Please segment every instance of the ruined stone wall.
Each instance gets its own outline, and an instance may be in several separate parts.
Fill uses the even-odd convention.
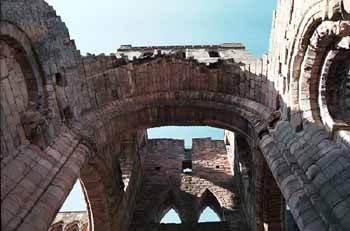
[[[87,90],[86,100],[91,110],[114,100],[119,100],[127,97],[146,96],[152,93],[162,91],[170,91],[199,90],[209,92],[221,92],[248,98],[254,100],[260,101],[260,96],[264,91],[260,90],[261,81],[261,77],[253,74],[249,74],[247,69],[242,71],[239,63],[230,59],[218,62],[216,58],[213,64],[207,65],[204,63],[198,66],[198,60],[190,60],[172,55],[160,55],[124,63],[113,58],[115,57],[93,56],[83,58],[86,76],[85,86]],[[104,60],[113,60],[109,65],[104,65]],[[242,58],[241,62],[248,62],[248,60]]]
[[[348,216],[349,206],[348,183],[339,183],[348,172],[349,160],[349,126],[343,119],[338,121],[327,114],[333,105],[330,100],[338,97],[341,102],[340,92],[341,86],[334,87],[329,80],[335,78],[333,71],[337,70],[345,74],[347,69],[343,67],[349,66],[349,1],[320,1],[312,0],[308,1],[296,0],[294,1],[278,1],[278,7],[273,16],[272,30],[270,38],[270,48],[268,56],[268,79],[274,83],[279,95],[280,108],[284,121],[270,127],[271,136],[266,136],[260,144],[261,150],[276,181],[284,195],[300,229],[344,230],[349,229]],[[274,155],[272,149],[276,149],[280,153]],[[285,188],[294,189],[288,192],[283,192]],[[271,137],[278,140],[271,141]],[[340,109],[347,105],[339,106]]]
[[[143,180],[141,192],[137,196],[137,204],[130,230],[144,230],[148,228],[157,230],[157,225],[168,210],[172,207],[178,213],[182,223],[182,228],[196,228],[198,219],[202,211],[208,206],[212,208],[224,222],[225,220],[229,228],[239,230],[245,230],[244,218],[242,216],[239,206],[235,203],[237,199],[236,190],[227,157],[227,153],[223,141],[214,141],[210,139],[194,139],[191,150],[185,149],[183,140],[156,139],[154,140],[149,140],[147,146],[142,150],[143,166]],[[183,168],[191,168],[193,172],[183,172]]]
[[[58,213],[56,217],[52,226],[50,227],[49,231],[88,231],[88,216],[87,212],[82,212],[76,211],[78,212],[62,212]],[[205,223],[200,223],[196,225],[197,226],[190,229],[196,231],[227,231],[231,230],[227,224],[227,222],[207,222]],[[176,231],[187,230],[185,226],[181,225],[173,224],[152,224],[147,227],[147,230],[152,231]]]
[[[70,191],[79,175],[80,170],[86,161],[92,154],[90,147],[85,144],[74,134],[66,130],[66,131],[44,150],[40,150],[36,145],[29,145],[20,147],[13,157],[13,159],[7,163],[2,163],[1,170],[1,198],[3,202],[1,204],[1,216],[2,228],[5,230],[46,230]]]
[[[56,216],[55,221],[54,219],[53,223],[49,229],[49,231],[88,231],[89,229],[89,219],[88,212],[86,211],[76,211],[74,212],[59,212]]]
[[[69,129],[67,125],[68,121],[79,118],[81,110],[80,93],[81,77],[78,66],[80,54],[75,47],[74,41],[70,40],[68,30],[52,8],[43,1],[9,1],[3,0],[1,4],[0,62],[1,66],[1,167],[1,228],[5,230],[46,230],[78,177],[80,169],[93,153],[93,149],[91,144]]]
[[[346,76],[350,66],[349,55],[349,24],[349,4],[345,1],[338,0],[326,1],[311,0],[307,1],[297,0],[293,1],[279,1],[277,9],[274,13],[270,38],[270,47],[268,55],[268,79],[275,84],[275,88],[280,96],[280,102],[284,116],[290,120],[293,127],[301,127],[303,122],[312,122],[319,126],[324,126],[333,136],[335,140],[349,148],[349,124],[345,121],[350,114],[348,109],[336,115],[330,115],[336,101],[343,102],[342,106],[338,104],[337,108],[348,108],[347,104],[343,100],[342,95],[347,94],[341,84],[335,86],[331,81],[336,81],[334,71],[339,70],[338,76]]]
[[[82,57],[69,36],[68,30],[52,7],[42,0],[1,0],[1,33],[0,37],[1,55],[1,190],[2,230],[46,230],[78,177],[87,173],[87,194],[91,195],[91,207],[99,217],[91,222],[96,222],[96,228],[112,230],[120,226],[126,227],[132,212],[122,213],[120,209],[135,204],[137,187],[127,187],[136,188],[127,200],[123,200],[122,173],[118,172],[117,155],[111,155],[121,144],[117,136],[149,127],[167,125],[212,125],[240,133],[253,141],[252,160],[256,163],[251,172],[256,177],[255,184],[241,182],[243,198],[248,202],[248,208],[243,209],[247,217],[253,217],[254,212],[249,204],[254,204],[253,195],[248,193],[250,185],[254,185],[257,204],[257,224],[267,223],[273,230],[276,217],[269,206],[264,204],[265,195],[277,194],[276,189],[271,193],[267,190],[273,183],[265,170],[270,170],[300,228],[307,230],[349,230],[349,165],[349,114],[348,97],[350,13],[348,0],[310,0],[278,1],[278,9],[274,12],[269,54],[261,60],[252,59],[240,45],[230,46],[163,48],[159,50],[174,50],[174,53],[158,52],[158,48],[141,48],[131,52],[140,55],[134,61],[129,60],[130,55],[92,56]],[[183,175],[179,178],[172,169],[176,183],[196,181],[196,175]],[[138,170],[136,184],[140,184],[141,177],[148,177]],[[221,206],[232,201],[221,202],[220,196],[216,196]],[[234,170],[243,172],[238,162]],[[134,48],[124,47],[120,51],[124,52]],[[214,171],[211,166],[206,166],[208,172]],[[188,223],[195,221],[193,213]],[[264,158],[260,158],[256,151],[260,151]],[[189,187],[189,195],[196,197]]]
[[[198,223],[195,227],[191,227],[190,231],[227,231],[231,230],[229,226],[228,227],[227,222],[209,222],[205,223]],[[172,224],[153,224],[148,227],[148,230],[153,231],[184,231],[189,230],[187,226],[182,225]]]
[[[103,148],[98,149],[96,156],[90,160],[88,164],[84,165],[80,173],[80,179],[86,194],[86,200],[90,221],[90,225],[102,230],[125,230],[130,224],[136,199],[136,195],[139,191],[142,180],[142,175],[141,162],[139,150],[145,144],[145,133],[142,129],[142,131],[127,133],[122,136],[114,138],[115,143],[112,143]]]
[[[134,152],[134,154],[126,152],[120,153],[119,157],[120,169],[124,187],[122,198],[122,200],[118,208],[116,215],[116,222],[118,225],[118,230],[128,230],[128,228],[132,222],[133,215],[136,205],[137,196],[140,192],[143,179],[142,170],[142,166],[140,154],[140,150],[145,144],[141,143],[144,142],[144,137],[141,135],[142,139],[138,138],[137,142],[141,142],[137,144],[136,144],[138,148]]]
[[[241,136],[240,135],[229,131],[225,131],[225,138],[226,148],[228,151],[228,155],[232,164],[236,184],[241,186],[238,189],[240,197],[240,202],[248,223],[251,230],[286,230],[286,206],[282,195],[260,151],[255,146],[254,141]]]
[[[29,100],[34,98],[29,96],[26,83],[25,71],[26,72],[31,71],[22,68],[16,56],[19,51],[17,51],[11,47],[4,41],[0,41],[1,57],[0,56],[1,68],[1,111],[1,159],[8,159],[10,153],[14,152],[18,146],[29,143],[29,142],[25,134],[24,126],[23,128],[20,115],[23,115],[30,103]],[[32,102],[35,106],[35,102]],[[30,77],[30,72],[28,74]]]

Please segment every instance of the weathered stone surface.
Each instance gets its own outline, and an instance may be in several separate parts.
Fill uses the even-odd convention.
[[[42,0],[1,0],[0,64],[1,164],[1,226],[3,230],[47,230],[75,181],[80,177],[86,196],[90,230],[126,230],[142,220],[137,214],[146,185],[155,181],[167,188],[170,181],[180,191],[196,197],[202,193],[199,189],[207,187],[218,199],[227,219],[217,227],[213,224],[202,225],[191,229],[234,229],[237,219],[242,218],[240,228],[250,230],[286,230],[286,203],[301,230],[321,230],[336,231],[350,230],[350,188],[348,179],[350,175],[349,97],[349,5],[347,0],[318,1],[314,0],[279,1],[273,18],[269,53],[260,60],[249,54],[241,43],[235,43],[207,46],[174,46],[134,47],[130,45],[121,46],[115,55],[89,55],[82,57],[69,36],[68,30],[52,7]],[[192,150],[192,166],[198,176],[178,173],[175,168],[186,155],[181,145],[174,144],[178,151],[175,159],[157,157],[158,151],[146,150],[153,142],[148,140],[144,129],[164,125],[208,125],[226,129],[227,152],[213,141],[198,141]],[[184,226],[163,225],[147,223],[150,230],[180,230],[195,222],[199,209],[189,202],[191,217],[185,219]],[[162,174],[149,174],[153,159],[142,158],[149,151],[168,169],[166,176],[172,176],[171,180],[164,181]],[[168,145],[163,152],[170,154],[175,150]],[[218,198],[231,193],[234,199]],[[85,227],[72,225],[68,230]]]

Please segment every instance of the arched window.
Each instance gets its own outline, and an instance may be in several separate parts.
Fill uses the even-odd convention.
[[[148,214],[153,223],[158,223],[169,224],[167,223],[177,224],[182,223],[182,219],[183,219],[182,215],[183,213],[180,207],[179,206],[179,200],[178,195],[171,190],[167,191],[166,191],[159,193],[159,197],[152,203],[154,208],[153,213],[151,210],[149,214]]]
[[[73,222],[69,224],[65,227],[64,231],[77,231],[81,230],[79,228],[79,221],[73,221]]]
[[[206,207],[201,214],[199,218],[198,223],[209,222],[220,222],[221,220],[219,216],[209,207]]]
[[[172,208],[168,210],[161,220],[160,223],[167,224],[171,223],[174,224],[180,224],[181,222],[181,220],[177,212]]]
[[[222,221],[221,206],[217,199],[208,188],[202,194],[200,198],[199,197],[198,211],[200,215],[197,217],[199,217],[198,221],[199,223],[206,222],[218,222]]]
[[[49,229],[49,231],[63,231],[63,227],[64,225],[63,221],[58,221],[60,222],[57,222],[51,225]]]

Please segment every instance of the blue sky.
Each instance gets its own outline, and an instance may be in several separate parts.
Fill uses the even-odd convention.
[[[226,42],[241,42],[245,44],[248,50],[258,57],[267,52],[269,35],[273,10],[276,4],[276,0],[199,0],[101,0],[97,1],[87,0],[47,0],[56,10],[69,29],[71,38],[75,40],[78,48],[83,54],[87,52],[94,53],[113,53],[121,44],[144,45],[165,45],[218,44]]]
[[[87,0],[47,0],[56,10],[69,29],[71,38],[75,40],[78,49],[84,54],[88,52],[97,54],[102,53],[108,54],[113,53],[123,44],[130,44],[134,46],[165,45],[219,44],[227,42],[242,42],[250,52],[259,57],[267,53],[272,19],[272,13],[276,6],[276,0],[190,0],[101,0],[97,1]],[[187,146],[191,146],[191,138],[210,137],[214,139],[223,139],[223,130],[206,127],[163,127],[149,130],[149,138],[184,138]],[[74,210],[85,210],[86,206],[84,202],[79,184],[76,184],[61,210],[65,211]]]

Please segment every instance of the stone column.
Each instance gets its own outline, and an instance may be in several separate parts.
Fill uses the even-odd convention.
[[[66,129],[55,140],[53,143],[44,150],[40,150],[37,146],[30,144],[19,148],[15,154],[13,160],[8,162],[5,166],[2,162],[1,175],[1,230],[26,230],[47,231],[56,214],[62,205],[65,199],[71,190],[79,175],[82,166],[92,153],[88,145],[84,144],[80,138],[68,129]]]
[[[350,184],[348,179],[350,175],[350,150],[344,148],[340,145],[330,140],[327,133],[322,128],[310,123],[305,124],[303,131],[295,134],[288,121],[279,121],[275,128],[270,130],[270,135],[265,135],[260,142],[260,146],[264,156],[273,175],[285,198],[300,229],[305,231],[350,230],[350,209],[349,192]]]

